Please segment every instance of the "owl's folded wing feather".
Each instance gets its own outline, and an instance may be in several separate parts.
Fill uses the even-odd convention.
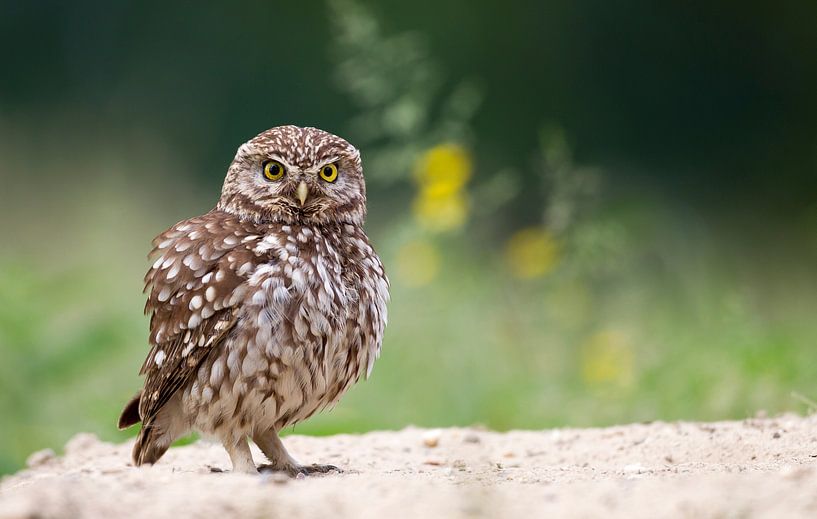
[[[202,216],[180,222],[157,237],[151,257],[157,258],[145,277],[145,291],[149,294],[144,313],[150,314],[150,339],[151,349],[139,373],[146,375],[145,385],[139,405],[139,414],[145,424],[149,423],[173,395],[191,379],[200,364],[234,327],[237,317],[237,306],[245,295],[247,277],[259,259],[253,249],[260,237],[254,234],[251,225],[220,211],[213,211]]]

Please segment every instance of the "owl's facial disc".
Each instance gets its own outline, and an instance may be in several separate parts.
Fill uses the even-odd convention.
[[[362,224],[366,213],[365,187],[359,151],[339,137],[315,128],[301,128],[293,126],[281,126],[263,132],[240,147],[227,174],[218,208],[252,220],[320,225],[335,222]]]

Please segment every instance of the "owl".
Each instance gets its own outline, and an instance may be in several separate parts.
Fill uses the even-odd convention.
[[[332,465],[302,465],[289,455],[278,436],[280,431],[337,402],[353,383],[369,375],[379,355],[386,321],[389,284],[382,264],[363,229],[366,212],[366,191],[359,151],[344,139],[315,128],[284,126],[269,129],[240,146],[227,172],[218,204],[210,212],[178,223],[154,239],[152,256],[155,260],[145,277],[146,313],[150,315],[150,351],[139,373],[145,376],[143,389],[126,405],[119,420],[120,429],[142,422],[132,453],[135,465],[154,464],[175,440],[193,431],[221,441],[236,472],[258,472],[247,441],[251,438],[269,460],[267,467],[293,475],[336,470]]]

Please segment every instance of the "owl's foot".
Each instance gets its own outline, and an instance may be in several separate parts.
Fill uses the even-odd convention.
[[[342,472],[339,468],[333,465],[324,465],[318,464],[302,465],[289,455],[277,434],[276,430],[270,430],[265,433],[253,435],[253,439],[271,463],[269,464],[260,466],[258,471],[265,472],[279,472],[284,473],[294,478],[317,474],[324,474],[332,472]]]
[[[274,464],[266,464],[258,467],[259,472],[263,473],[268,472],[279,472],[284,473],[293,478],[302,477],[317,474],[325,474],[333,472],[340,473],[343,471],[336,466],[332,465],[313,464],[309,465],[287,464],[283,466]]]

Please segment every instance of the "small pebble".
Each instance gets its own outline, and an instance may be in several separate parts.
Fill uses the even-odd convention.
[[[437,429],[433,429],[425,432],[422,437],[423,444],[428,447],[433,448],[438,446],[441,436],[441,431]]]
[[[480,438],[476,433],[472,432],[467,432],[463,437],[463,442],[468,443],[480,443]]]

